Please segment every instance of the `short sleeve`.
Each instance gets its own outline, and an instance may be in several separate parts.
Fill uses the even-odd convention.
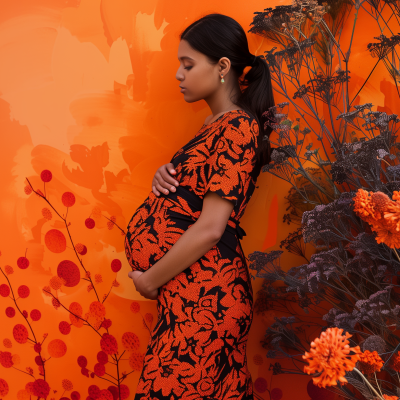
[[[258,135],[258,125],[255,119],[241,115],[228,120],[224,121],[219,132],[216,135],[216,140],[204,165],[204,195],[209,191],[215,192],[222,197],[233,202],[236,207],[239,199],[244,198],[246,192],[251,182],[251,177],[254,167]]]

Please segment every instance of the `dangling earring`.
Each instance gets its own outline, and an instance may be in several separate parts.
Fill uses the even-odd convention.
[[[221,78],[221,83],[224,83],[223,75],[221,76],[222,80]]]

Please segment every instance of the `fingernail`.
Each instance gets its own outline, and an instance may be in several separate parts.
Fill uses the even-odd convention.
[[[166,193],[168,193],[168,190],[163,191]]]
[[[180,184],[177,182],[175,182],[175,186],[178,186]]]
[[[171,191],[174,191],[175,193],[176,189],[175,187],[171,187]]]

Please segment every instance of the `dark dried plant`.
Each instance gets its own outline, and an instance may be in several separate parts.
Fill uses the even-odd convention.
[[[263,170],[292,184],[287,199],[288,207],[283,221],[301,225],[279,244],[281,248],[304,259],[306,263],[284,271],[279,264],[282,251],[256,252],[249,255],[250,266],[264,282],[255,303],[256,313],[273,309],[281,316],[268,328],[262,341],[269,358],[280,358],[292,361],[293,368],[283,367],[280,363],[270,364],[274,374],[287,373],[304,374],[302,354],[310,348],[310,342],[326,327],[336,326],[352,334],[351,344],[377,351],[385,362],[382,374],[371,385],[389,395],[396,395],[400,383],[390,361],[400,348],[400,261],[391,248],[375,240],[376,234],[353,211],[355,193],[360,188],[374,192],[380,191],[391,197],[394,191],[400,191],[400,155],[397,133],[400,121],[396,116],[373,110],[373,103],[352,105],[379,63],[383,62],[397,85],[400,61],[397,55],[400,35],[392,29],[400,21],[399,1],[360,0],[319,2],[310,0],[295,0],[292,5],[266,9],[256,13],[250,31],[267,38],[278,45],[265,53],[276,91],[287,100],[265,111],[274,133],[268,138],[272,148],[271,161]],[[372,39],[366,50],[377,60],[375,65],[362,85],[351,90],[359,92],[350,100],[351,73],[348,68],[359,9],[364,9],[383,34]],[[348,399],[373,398],[369,389],[355,374],[347,373],[349,385],[337,385],[336,392]],[[344,50],[340,40],[343,25],[353,10],[352,35]],[[308,260],[306,246],[313,246],[315,251]]]

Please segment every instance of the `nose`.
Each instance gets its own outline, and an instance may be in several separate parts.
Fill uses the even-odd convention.
[[[179,67],[177,71],[175,76],[178,81],[183,81],[183,74],[180,72],[181,68]]]

